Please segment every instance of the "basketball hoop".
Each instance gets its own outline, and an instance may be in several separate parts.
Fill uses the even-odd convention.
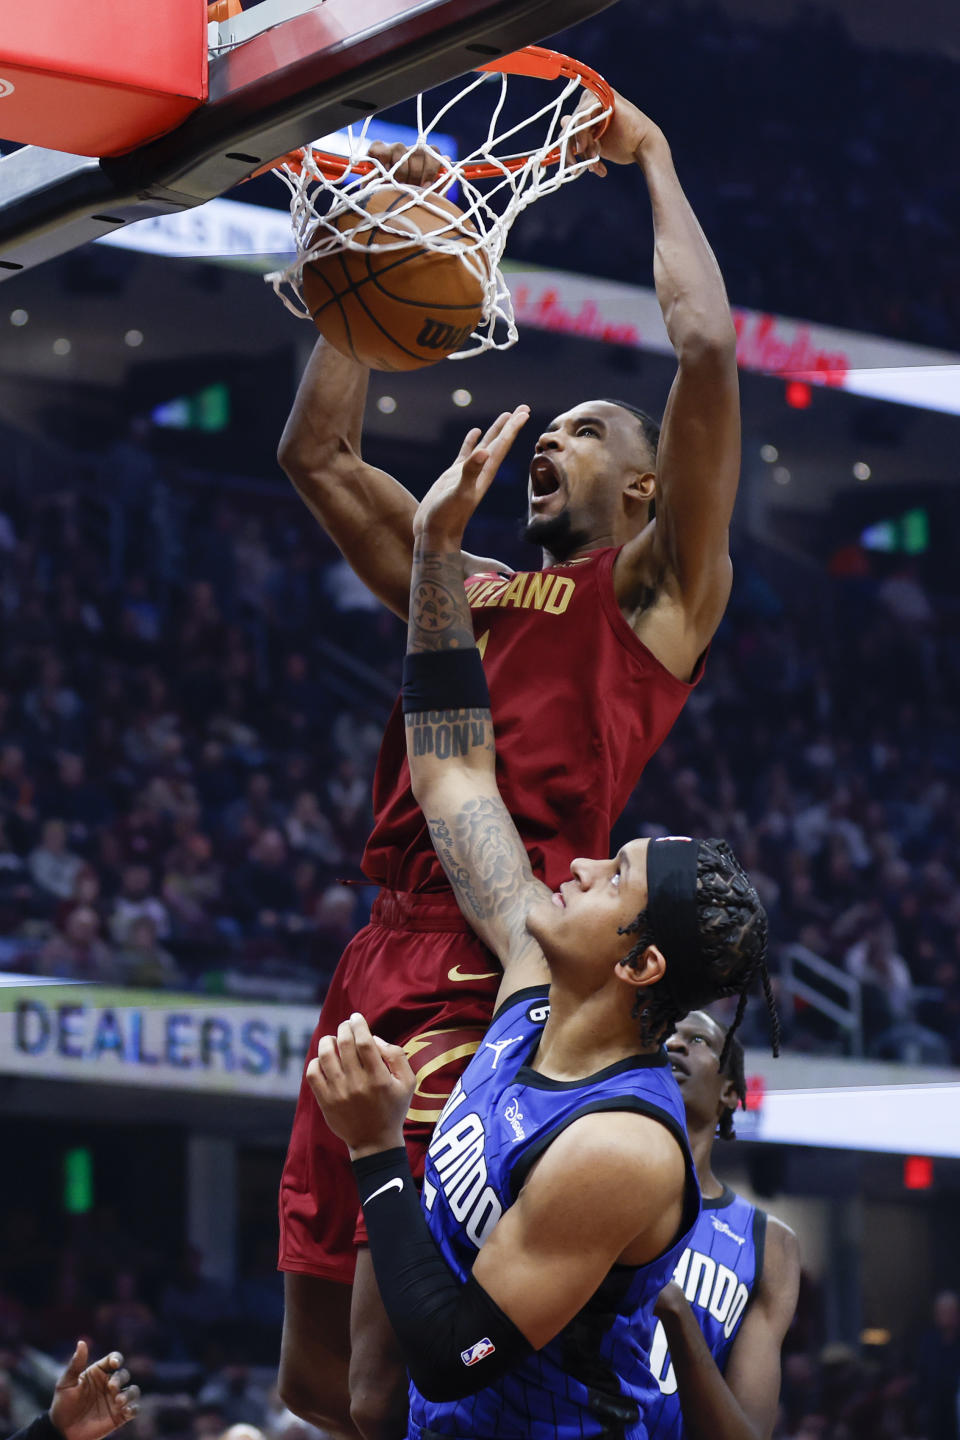
[[[473,78],[428,121],[424,120],[424,95],[417,96],[417,137],[390,167],[366,157],[368,121],[348,129],[349,150],[346,156],[308,147],[290,154],[264,169],[275,169],[289,189],[297,259],[289,266],[266,277],[287,308],[298,317],[311,318],[300,289],[304,265],[340,249],[364,249],[364,242],[354,240],[343,218],[353,213],[369,234],[370,218],[366,207],[372,195],[386,185],[403,194],[403,201],[378,218],[378,250],[409,250],[412,230],[403,221],[404,211],[430,206],[457,182],[460,186],[459,213],[455,218],[433,205],[443,223],[419,237],[418,244],[439,254],[458,255],[483,284],[483,314],[466,347],[448,358],[463,359],[490,349],[508,349],[518,338],[510,294],[499,268],[510,227],[524,208],[584,173],[594,160],[574,156],[571,142],[586,131],[602,135],[614,112],[613,90],[599,74],[574,59],[538,46],[530,46],[477,68]],[[458,104],[491,81],[498,76],[491,116],[483,142],[460,160],[450,160],[431,144],[431,135]],[[527,76],[546,81],[564,82],[562,90],[527,119],[498,130],[506,101],[509,76]],[[415,150],[425,151],[443,165],[440,175],[426,187],[397,180],[397,173]],[[594,96],[597,104],[565,118],[564,106],[582,88]],[[503,153],[522,136],[520,153]],[[525,143],[532,126],[536,144]]]

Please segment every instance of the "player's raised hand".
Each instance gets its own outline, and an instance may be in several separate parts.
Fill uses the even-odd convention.
[[[116,1351],[89,1365],[87,1341],[79,1340],[69,1363],[57,1382],[50,1410],[51,1421],[66,1440],[100,1440],[136,1416],[140,1394],[138,1387],[130,1385],[130,1376],[123,1366],[123,1356]]]
[[[426,187],[432,184],[446,168],[437,157],[421,146],[412,150],[402,142],[389,143],[377,141],[371,144],[367,152],[368,158],[377,161],[386,170],[391,172],[392,178],[399,183]]]
[[[595,163],[590,168],[595,173],[602,176],[606,174],[605,160],[615,164],[633,164],[642,159],[644,150],[664,138],[661,129],[635,105],[614,90],[615,109],[609,121],[601,130],[601,123],[581,129],[571,136],[568,145],[574,156],[594,159]],[[601,110],[599,99],[586,90],[570,122],[578,125],[584,117]]]
[[[423,498],[414,517],[413,530],[415,540],[424,539],[439,547],[459,549],[467,524],[492,483],[502,462],[529,416],[529,406],[521,405],[511,412],[503,412],[483,434],[478,426],[469,431],[454,462],[438,479]]]
[[[324,1036],[319,1043],[317,1055],[307,1067],[306,1078],[330,1128],[347,1146],[353,1159],[403,1145],[403,1124],[415,1086],[415,1077],[402,1049],[373,1036],[363,1016],[356,1013],[339,1025],[336,1037]]]

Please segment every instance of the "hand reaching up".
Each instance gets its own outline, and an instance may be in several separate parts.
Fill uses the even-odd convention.
[[[57,1382],[50,1410],[51,1421],[66,1440],[101,1440],[134,1417],[137,1412],[140,1395],[138,1387],[130,1385],[130,1375],[123,1367],[123,1355],[113,1352],[88,1365],[88,1348],[86,1340],[79,1340],[72,1358]]]

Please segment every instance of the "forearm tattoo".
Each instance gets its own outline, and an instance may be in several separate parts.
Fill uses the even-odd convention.
[[[464,585],[463,562],[459,551],[452,553],[427,551],[417,545],[414,552],[412,589],[408,633],[408,653],[473,647],[475,643],[472,619]]]
[[[499,797],[477,796],[465,801],[457,813],[449,817],[426,817],[435,849],[464,912],[481,925],[494,925],[505,934],[506,946],[501,952],[501,958],[515,951],[526,938],[525,922],[531,903],[550,893],[532,874],[528,857],[510,815]]]
[[[505,964],[533,944],[524,927],[531,903],[550,892],[534,877],[516,826],[499,796],[470,793],[477,783],[469,772],[492,772],[495,744],[490,709],[456,708],[407,713],[405,717],[408,753],[412,766],[419,764],[423,772],[463,771],[462,777],[437,806],[445,813],[425,815],[432,842],[463,912]],[[464,585],[461,554],[427,551],[419,545],[415,546],[407,647],[409,654],[471,648],[475,645],[472,618]],[[486,752],[487,759],[480,766],[480,752]]]
[[[408,752],[414,759],[431,754],[440,760],[464,758],[481,749],[492,754],[495,749],[493,725],[490,711],[486,709],[451,709],[407,713],[404,718],[408,734]]]

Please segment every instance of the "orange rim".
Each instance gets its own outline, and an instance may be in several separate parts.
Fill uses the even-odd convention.
[[[476,68],[478,72],[520,74],[545,80],[576,79],[598,99],[602,109],[610,111],[597,130],[597,137],[602,136],[609,125],[615,101],[613,89],[601,75],[590,67],[566,55],[538,46],[529,46]],[[373,162],[361,159],[351,165],[344,157],[325,151],[312,151],[312,158],[315,166],[327,180],[341,180],[349,173],[361,175],[368,174],[376,168]],[[511,157],[499,163],[480,162],[464,166],[458,173],[469,179],[498,178],[506,171],[513,172],[523,168],[531,157],[527,153]],[[302,172],[306,148],[300,148],[284,155],[253,172],[250,179],[285,166],[297,173]],[[544,166],[559,163],[562,151],[557,145],[543,159]]]

